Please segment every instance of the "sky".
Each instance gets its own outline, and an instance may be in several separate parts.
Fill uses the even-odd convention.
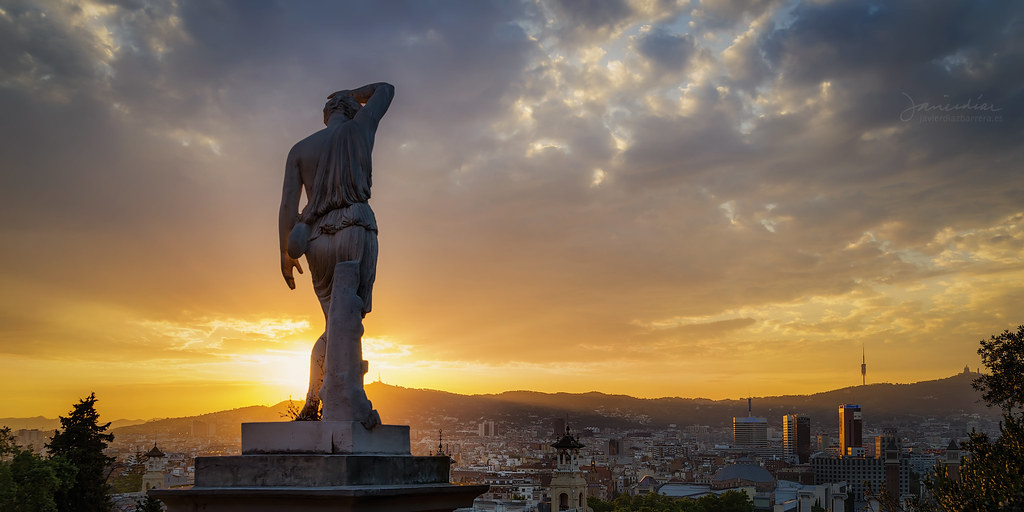
[[[373,310],[365,320],[364,356],[371,363],[367,381],[476,394],[518,389],[713,398],[805,394],[859,384],[862,350],[867,359],[867,382],[911,382],[939,378],[979,366],[978,341],[1024,322],[1024,3],[1005,1],[598,0],[309,2],[260,1],[0,0],[0,350],[0,417],[66,414],[76,400],[96,391],[100,413],[109,419],[178,416],[304,397],[310,347],[324,326],[307,271],[289,291],[280,273],[277,221],[285,157],[292,144],[323,127],[321,110],[329,93],[382,80],[395,85],[396,96],[376,135],[372,205],[381,230]]]

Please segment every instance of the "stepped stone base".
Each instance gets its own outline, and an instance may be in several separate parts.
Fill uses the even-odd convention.
[[[410,455],[410,442],[409,427],[404,425],[381,425],[367,431],[359,422],[344,421],[303,421],[299,422],[273,422],[243,423],[241,427],[242,455],[274,453],[379,454]]]
[[[169,512],[333,512],[450,512],[458,508],[471,507],[475,497],[487,491],[488,485],[459,486],[445,483],[408,486],[299,487],[264,487],[198,488],[175,490],[150,490],[149,494],[163,501]]]
[[[413,457],[410,453],[409,427],[384,425],[368,430],[356,422],[320,422],[249,423],[242,425],[242,456],[197,457],[195,486],[188,488],[149,490],[149,494],[163,501],[169,512],[257,512],[314,511],[449,512],[458,508],[471,507],[475,497],[487,491],[488,485],[461,486],[449,484],[450,459],[445,456]]]
[[[210,457],[196,457],[196,487],[323,487],[377,485],[415,485],[448,483],[450,460],[446,457],[380,456],[358,455],[319,455],[274,454]]]

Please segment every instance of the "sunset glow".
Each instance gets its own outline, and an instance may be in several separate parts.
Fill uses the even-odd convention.
[[[867,354],[867,382],[908,382],[945,377],[979,365],[978,340],[1024,322],[1024,123],[1022,42],[1021,8],[1012,2],[982,3],[742,2],[595,2],[584,10],[562,1],[423,3],[234,4],[155,2],[145,8],[86,1],[4,2],[0,14],[0,144],[2,148],[0,297],[0,417],[62,415],[74,401],[95,391],[105,419],[179,416],[305,397],[310,348],[325,326],[307,271],[291,292],[280,275],[276,224],[285,157],[292,144],[323,126],[321,110],[329,92],[377,81],[394,83],[396,96],[376,135],[372,205],[380,227],[380,251],[372,312],[365,319],[366,381],[471,394],[526,390],[717,398],[810,393],[860,384],[861,350]]]

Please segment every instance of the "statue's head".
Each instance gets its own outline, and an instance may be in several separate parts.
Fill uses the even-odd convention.
[[[355,98],[346,94],[337,94],[328,100],[325,105],[323,110],[324,118],[324,123],[326,126],[330,117],[337,112],[341,112],[347,119],[352,119],[356,113],[362,106]]]

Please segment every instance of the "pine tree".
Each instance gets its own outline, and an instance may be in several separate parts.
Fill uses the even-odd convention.
[[[107,469],[115,459],[105,455],[104,450],[113,439],[113,435],[106,432],[111,423],[99,424],[99,415],[95,408],[96,398],[93,392],[73,407],[69,417],[60,417],[61,429],[56,432],[46,447],[53,458],[59,457],[76,467],[77,471],[73,485],[69,489],[56,493],[55,500],[59,512],[109,512],[112,506],[108,496]]]

